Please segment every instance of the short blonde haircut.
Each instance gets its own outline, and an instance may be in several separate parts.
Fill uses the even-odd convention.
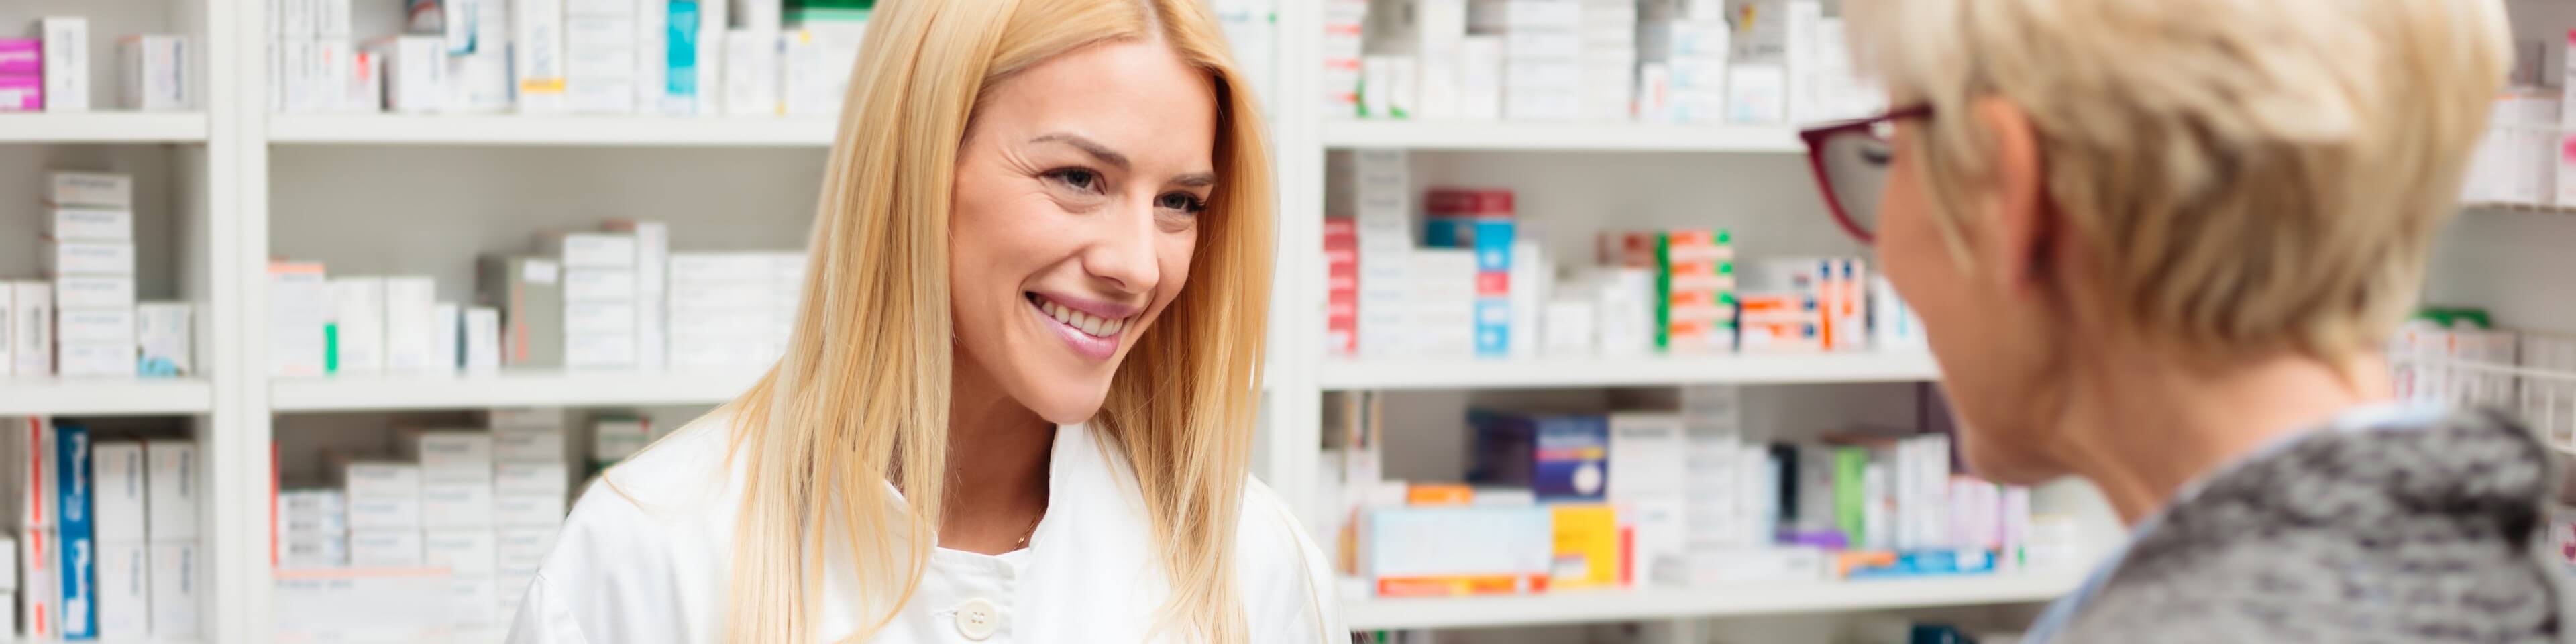
[[[2468,156],[2482,133],[2510,61],[2508,28],[2498,0],[1847,0],[1857,60],[1887,83],[1897,105],[1929,104],[1936,114],[1918,129],[1922,177],[1952,252],[1966,262],[1962,218],[1990,180],[1993,139],[1971,112],[1980,97],[1999,97],[2025,111],[2036,134],[2048,196],[2091,253],[2099,283],[2074,285],[2104,294],[2114,320],[2155,341],[2216,357],[2289,350],[2331,358],[2374,349],[2412,307],[2433,238],[2454,212]]]

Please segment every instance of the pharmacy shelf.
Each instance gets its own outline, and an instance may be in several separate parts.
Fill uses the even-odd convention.
[[[1319,366],[1317,381],[1327,391],[1431,389],[1524,389],[1713,384],[1797,384],[1922,381],[1938,379],[1938,367],[1925,351],[1759,355],[1657,356],[1626,358],[1450,359],[1327,359]]]
[[[213,390],[206,380],[68,379],[43,378],[11,379],[0,378],[0,416],[151,416],[201,414],[212,410]]]
[[[202,112],[139,113],[102,111],[73,113],[0,113],[0,144],[11,143],[203,143],[208,137],[208,116]]]
[[[349,145],[667,147],[827,147],[835,136],[836,120],[826,118],[610,116],[447,115],[425,116],[387,115],[271,115],[269,123],[269,141],[279,144]]]
[[[635,373],[613,372],[509,371],[487,376],[347,376],[271,380],[270,407],[277,412],[428,410],[539,406],[587,407],[592,406],[709,405],[728,402],[749,388],[761,375],[757,370],[724,368],[706,373]]]
[[[1617,123],[1557,123],[1458,121],[1349,120],[1324,122],[1322,140],[1327,149],[1388,148],[1438,150],[1762,153],[1802,152],[1804,148],[1794,127],[1767,127]]]
[[[1799,613],[1871,611],[2051,601],[2074,590],[2082,582],[2079,574],[2051,573],[1836,582],[1749,583],[1726,588],[1605,591],[1565,591],[1541,594],[1462,598],[1376,598],[1345,601],[1344,618],[1352,630],[1476,628]]]
[[[2576,205],[2541,204],[2516,202],[2486,201],[2464,202],[2461,207],[2465,210],[2478,211],[2509,211],[2559,213],[2576,213]]]

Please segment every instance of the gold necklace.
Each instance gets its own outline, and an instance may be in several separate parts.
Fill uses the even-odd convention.
[[[1043,509],[1037,516],[1033,518],[1021,537],[1016,541],[1014,549],[1026,549],[1034,535],[1035,530],[1045,515]]]

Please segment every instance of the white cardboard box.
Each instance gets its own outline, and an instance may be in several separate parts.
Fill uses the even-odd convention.
[[[330,570],[284,571],[276,573],[272,599],[276,609],[275,633],[279,641],[361,641],[410,642],[442,640],[453,637],[453,618],[449,613],[452,577],[438,570]]]
[[[638,339],[633,333],[610,334],[606,333],[590,333],[577,335],[567,335],[564,359],[566,368],[579,369],[625,369],[634,367],[637,363]]]
[[[436,353],[435,282],[429,277],[388,277],[383,280],[385,355],[385,371],[395,373],[437,373],[442,371],[442,362]]]
[[[424,483],[421,501],[422,525],[430,529],[488,527],[492,525],[495,507],[493,485],[488,481],[431,481]]]
[[[93,308],[130,307],[136,304],[134,277],[129,276],[58,276],[53,280],[55,304],[67,308]]]
[[[49,240],[43,247],[46,254],[43,268],[53,275],[108,275],[129,276],[133,274],[135,263],[135,249],[131,242],[89,242],[58,240]]]
[[[83,17],[46,17],[39,22],[44,54],[43,79],[45,90],[44,110],[48,112],[88,112],[91,91],[88,23]]]
[[[332,347],[338,360],[335,373],[380,373],[385,370],[386,318],[385,280],[378,278],[338,278],[330,281],[333,332],[329,336],[336,342]]]
[[[13,294],[10,318],[5,322],[13,327],[7,335],[13,344],[14,375],[22,377],[41,377],[54,375],[52,348],[55,342],[52,330],[53,287],[47,283],[34,281],[21,281],[8,284]]]
[[[433,372],[444,374],[457,372],[462,362],[461,345],[465,341],[459,305],[453,302],[439,302],[433,304],[431,318]]]
[[[724,32],[724,71],[721,86],[724,110],[727,115],[742,116],[776,116],[780,111],[780,98],[778,68],[779,33],[775,31],[736,30]],[[702,82],[699,89],[702,93],[715,89]],[[702,60],[698,62],[702,68],[709,62]]]
[[[353,498],[350,503],[347,522],[353,531],[376,529],[417,531],[421,527],[422,503],[417,496],[408,498]]]
[[[505,527],[545,527],[560,526],[566,516],[567,504],[564,496],[551,494],[497,494],[494,503],[494,524]]]
[[[318,263],[273,262],[269,267],[270,293],[270,376],[306,377],[322,375],[328,346],[324,328],[333,310],[323,266]]]
[[[471,307],[466,310],[462,318],[464,344],[461,359],[463,370],[470,374],[489,374],[497,372],[500,366],[500,319],[497,309],[490,307]]]
[[[563,292],[566,303],[604,302],[633,304],[637,293],[637,273],[631,268],[567,268],[564,275]],[[632,316],[631,309],[626,315]]]
[[[141,543],[147,540],[147,492],[144,447],[142,443],[130,441],[101,441],[93,444],[91,451],[93,483],[92,499],[95,540],[100,543]]]
[[[415,499],[419,496],[423,470],[418,463],[386,461],[350,460],[342,463],[340,470],[342,487],[349,503],[353,505],[363,499]]]
[[[637,265],[637,236],[629,234],[605,233],[567,233],[562,236],[562,265],[568,268],[591,268],[632,269]]]
[[[149,550],[141,541],[120,543],[102,541],[95,546],[98,556],[95,572],[96,634],[101,641],[117,641],[139,639],[150,635],[151,608],[149,600],[151,592]]]
[[[148,539],[155,542],[192,541],[198,537],[199,490],[197,448],[193,442],[173,440],[152,440],[144,443],[146,497],[149,517],[147,525]]]
[[[200,631],[200,606],[204,599],[201,585],[203,573],[199,546],[194,541],[154,542],[149,547],[150,570],[149,577],[150,628],[153,635],[164,641],[183,641],[196,637]]]
[[[519,0],[510,3],[513,10],[512,23],[516,30],[510,58],[514,66],[512,77],[517,79],[518,108],[522,113],[559,114],[569,110],[565,87],[566,71],[564,62],[566,42],[563,3],[559,0]]]
[[[46,219],[44,234],[58,240],[109,242],[133,242],[133,212],[120,208],[74,207],[54,207]]]
[[[425,562],[427,566],[448,568],[453,575],[462,578],[476,577],[487,578],[495,573],[498,559],[497,534],[491,527],[470,528],[431,528],[425,532]]]
[[[121,62],[121,105],[124,109],[151,112],[182,111],[191,108],[195,89],[190,79],[193,48],[189,38],[175,35],[128,35],[118,39]]]
[[[620,302],[612,301],[593,301],[567,302],[565,306],[564,321],[567,338],[590,334],[632,334],[636,332],[640,316],[638,302],[629,300]]]
[[[418,114],[443,111],[451,93],[448,76],[450,64],[443,39],[439,36],[419,36],[406,35],[382,38],[370,43],[369,50],[384,61],[386,89],[385,95],[386,107],[392,112]]]
[[[81,172],[50,172],[48,176],[49,189],[44,203],[58,207],[98,208],[116,210],[131,210],[132,179],[129,175]]]
[[[416,430],[409,432],[402,444],[404,454],[418,462],[424,486],[439,481],[462,481],[489,484],[493,461],[494,436],[491,432],[469,429],[455,430]]]
[[[531,570],[538,568],[551,548],[559,530],[554,527],[505,527],[497,530],[497,565],[502,571]]]
[[[496,578],[488,576],[464,576],[460,575],[450,580],[452,605],[451,609],[455,627],[461,630],[470,630],[505,625],[510,616],[500,605],[502,595]]]
[[[506,495],[537,494],[565,495],[569,489],[569,467],[562,461],[528,461],[505,460],[495,462],[493,480],[495,492]]]
[[[136,337],[135,311],[131,306],[104,308],[62,308],[57,311],[56,339],[64,343],[133,343]]]
[[[424,565],[424,533],[418,529],[377,529],[359,528],[352,531],[350,537],[351,566],[393,568],[416,567]]]
[[[568,458],[565,434],[560,430],[508,430],[496,428],[494,432],[493,457],[496,462],[563,462]]]
[[[144,374],[153,376],[178,377],[193,374],[193,309],[190,304],[178,302],[147,302],[136,305],[136,342],[142,354],[142,362],[157,367],[167,366],[171,372]]]
[[[119,342],[61,342],[56,347],[58,362],[56,366],[59,375],[74,377],[105,377],[130,378],[135,376],[137,348],[131,341]]]

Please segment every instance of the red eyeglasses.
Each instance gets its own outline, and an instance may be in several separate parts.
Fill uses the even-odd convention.
[[[1891,110],[1877,117],[1828,124],[1802,130],[1800,134],[1807,148],[1810,165],[1824,199],[1836,222],[1862,244],[1874,244],[1879,202],[1893,157],[1890,139],[1898,120],[1930,117],[1934,111],[1928,104]]]

